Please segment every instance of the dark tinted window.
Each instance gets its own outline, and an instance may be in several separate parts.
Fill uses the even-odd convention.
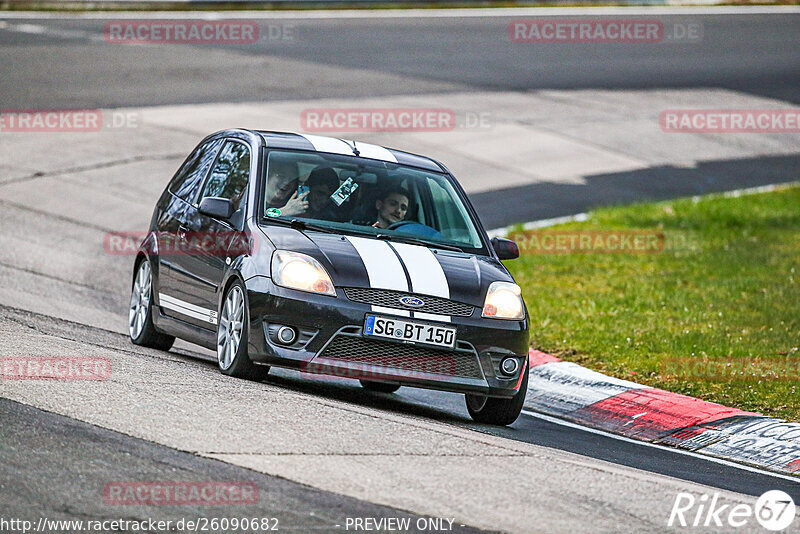
[[[234,210],[238,209],[247,186],[250,170],[250,152],[249,147],[242,143],[232,141],[228,141],[224,146],[203,190],[201,198],[210,197],[220,197],[234,200]]]
[[[402,234],[433,243],[453,245],[461,249],[481,253],[485,250],[477,227],[466,205],[447,175],[393,163],[344,155],[334,155],[315,152],[271,150],[268,154],[263,198],[264,215],[269,220],[277,217],[314,219],[314,224],[330,227],[338,232],[373,235],[386,234],[402,239]]]
[[[169,191],[173,194],[188,202],[193,201],[201,184],[216,156],[217,152],[223,141],[218,139],[209,142],[197,148],[189,157],[173,179],[169,186]]]
[[[234,211],[238,209],[247,186],[247,182],[250,178],[250,150],[245,144],[234,141],[228,141],[222,148],[216,163],[209,176],[200,198],[211,197],[220,197],[232,199]]]

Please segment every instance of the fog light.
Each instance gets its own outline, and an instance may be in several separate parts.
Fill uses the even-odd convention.
[[[288,345],[292,344],[296,339],[297,335],[294,329],[287,326],[283,326],[278,329],[277,336],[279,342],[283,344]]]
[[[508,358],[504,359],[501,363],[501,372],[509,376],[513,376],[519,368],[519,362],[514,358]]]

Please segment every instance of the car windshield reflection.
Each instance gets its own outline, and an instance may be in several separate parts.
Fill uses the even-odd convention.
[[[446,175],[391,163],[354,157],[306,152],[273,150],[268,154],[267,161],[263,202],[263,215],[268,220],[306,220],[309,225],[322,226],[344,233],[381,236],[394,240],[412,242],[474,252],[485,250],[475,225],[464,204]]]

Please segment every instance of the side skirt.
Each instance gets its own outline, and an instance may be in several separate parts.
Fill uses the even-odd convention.
[[[162,314],[159,307],[155,306],[153,308],[154,313],[153,320],[155,326],[159,331],[176,337],[185,341],[199,345],[212,350],[216,350],[216,336],[215,332],[194,325],[166,315]]]

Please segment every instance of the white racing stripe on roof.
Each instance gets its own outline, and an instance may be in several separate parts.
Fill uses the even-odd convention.
[[[347,155],[354,155],[353,148],[353,143],[362,157],[397,163],[397,159],[390,151],[383,147],[376,145],[355,141],[347,141],[337,138],[307,134],[298,134],[312,144],[317,151]]]
[[[361,157],[397,163],[397,159],[390,151],[383,147],[375,145],[355,141],[355,146],[359,152]],[[350,141],[351,145],[354,141]]]
[[[351,155],[353,155],[352,147],[340,139],[329,137],[306,134],[299,134],[311,143],[317,151],[324,152]]]

